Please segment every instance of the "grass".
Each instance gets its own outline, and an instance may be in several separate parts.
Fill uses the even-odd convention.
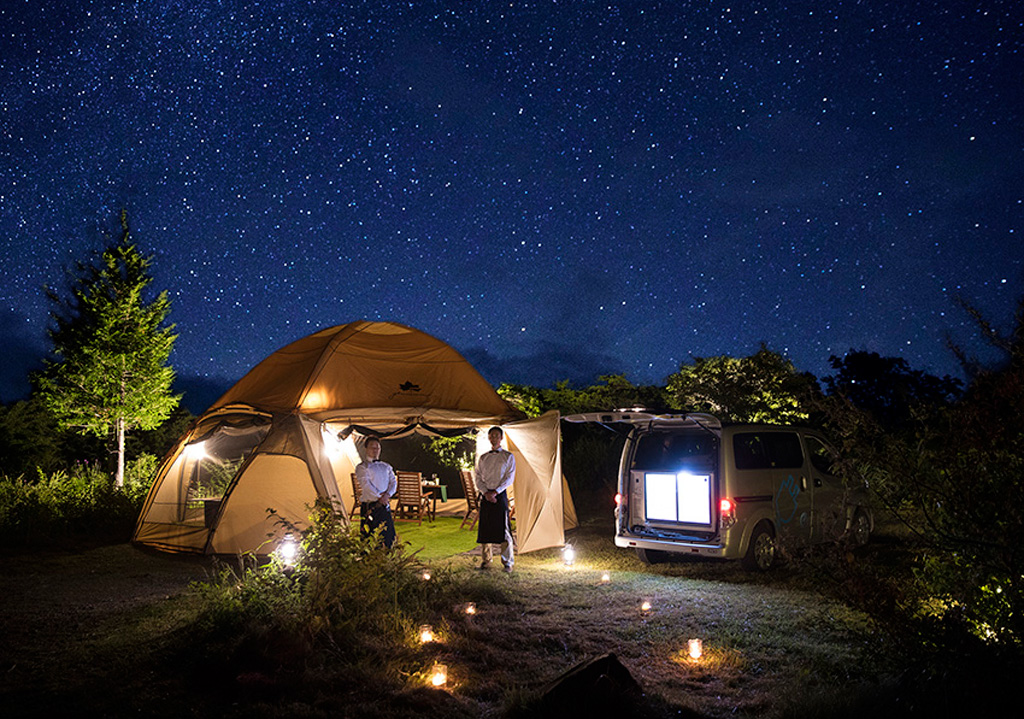
[[[410,522],[395,521],[398,541],[408,544],[409,552],[418,552],[418,557],[425,561],[454,556],[476,548],[476,529],[460,529],[462,518],[438,516],[434,521],[425,521],[418,525]]]
[[[7,660],[0,670],[0,696],[9,716],[42,716],[61,706],[93,707],[108,715],[177,716],[183,715],[347,717],[532,716],[546,685],[577,664],[612,651],[644,689],[644,716],[767,717],[890,715],[898,706],[906,716],[933,716],[905,697],[906,678],[921,669],[912,658],[893,653],[871,618],[829,598],[797,562],[765,575],[743,573],[736,563],[694,562],[646,567],[630,552],[614,547],[607,516],[588,520],[568,537],[579,552],[576,565],[566,568],[556,547],[519,557],[514,574],[475,571],[473,558],[461,554],[475,545],[475,531],[458,530],[459,519],[444,518],[417,526],[399,522],[400,538],[427,559],[446,584],[411,624],[432,623],[440,639],[422,647],[410,636],[396,651],[353,663],[340,662],[342,647],[325,647],[283,665],[277,674],[197,659],[208,651],[189,629],[199,610],[194,595],[179,593],[186,580],[208,572],[200,558],[187,563],[137,553],[124,546],[30,566],[27,562],[10,567],[0,586],[8,601],[0,610],[2,625],[22,627],[5,648]],[[87,613],[97,598],[75,580],[94,581],[106,573],[117,580],[115,591],[129,591],[125,575],[137,574],[149,584],[170,570],[181,574],[178,593],[124,607],[112,604],[102,617]],[[28,592],[43,605],[64,581],[76,589],[68,603],[82,599],[71,619],[34,624],[46,606],[13,615],[14,600]],[[426,671],[435,660],[449,666],[449,685],[444,693],[427,687]],[[695,663],[684,655],[690,637],[702,638],[706,657]],[[478,604],[475,617],[462,612],[469,600]],[[647,598],[654,606],[641,615],[640,602]]]

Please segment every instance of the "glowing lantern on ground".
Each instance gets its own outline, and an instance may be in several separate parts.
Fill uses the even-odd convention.
[[[601,576],[600,580],[602,584],[606,584],[610,582],[610,573],[606,572],[604,572]]]
[[[432,626],[428,624],[420,625],[419,632],[420,643],[429,643],[434,641],[434,636]]]
[[[443,687],[447,682],[447,666],[443,664],[435,663],[432,668],[430,674],[430,683],[435,687]]]
[[[575,561],[575,550],[572,545],[566,545],[562,551],[563,561],[566,566],[573,566]]]
[[[278,547],[277,552],[278,557],[283,564],[287,567],[294,566],[299,553],[299,545],[291,533],[287,533]]]
[[[688,654],[691,659],[696,660],[700,659],[703,653],[702,640],[698,638],[692,638],[688,640]]]
[[[641,604],[640,611],[641,609],[641,614],[645,615],[649,613],[652,608],[652,603],[648,600],[643,600]]]
[[[475,602],[468,602],[465,607],[465,613],[468,615],[475,615],[477,612],[477,608]]]

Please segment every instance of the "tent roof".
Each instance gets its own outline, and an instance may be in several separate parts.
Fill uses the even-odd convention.
[[[278,350],[259,363],[208,409],[207,413],[233,406],[244,406],[271,413],[302,413],[315,419],[393,425],[421,422],[438,426],[458,426],[479,421],[508,421],[524,417],[507,404],[484,378],[453,348],[428,334],[397,323],[358,321],[316,332]]]

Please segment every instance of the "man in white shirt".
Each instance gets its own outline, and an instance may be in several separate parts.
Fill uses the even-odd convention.
[[[365,443],[365,460],[355,467],[355,473],[361,492],[361,530],[365,537],[381,527],[381,540],[390,549],[396,538],[390,506],[390,498],[397,490],[397,477],[391,465],[380,460],[381,443],[379,438],[370,436]]]
[[[481,545],[481,569],[489,568],[493,553],[493,544],[500,544],[502,564],[506,572],[512,572],[514,561],[514,543],[511,531],[507,490],[512,486],[515,473],[515,457],[501,446],[503,431],[498,427],[492,427],[487,434],[493,450],[481,455],[477,465],[475,475],[476,488],[480,494],[478,532],[478,541]]]

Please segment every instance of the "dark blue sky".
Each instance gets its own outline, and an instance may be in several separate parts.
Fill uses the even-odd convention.
[[[314,330],[358,319],[390,319],[430,332],[463,352],[493,382],[591,381],[599,373],[624,372],[635,382],[660,381],[692,356],[751,354],[762,341],[821,377],[829,356],[855,347],[903,357],[913,366],[941,374],[958,371],[944,335],[971,343],[970,324],[952,299],[959,294],[1004,324],[1024,288],[1024,119],[1022,111],[1024,15],[1018,3],[810,2],[771,3],[407,2],[76,2],[0,0],[0,338],[9,348],[0,367],[0,399],[23,393],[25,369],[45,347],[46,283],[59,284],[65,268],[99,246],[126,207],[137,243],[155,258],[156,286],[170,290],[179,337],[172,361],[180,377],[228,384],[273,350]]]

